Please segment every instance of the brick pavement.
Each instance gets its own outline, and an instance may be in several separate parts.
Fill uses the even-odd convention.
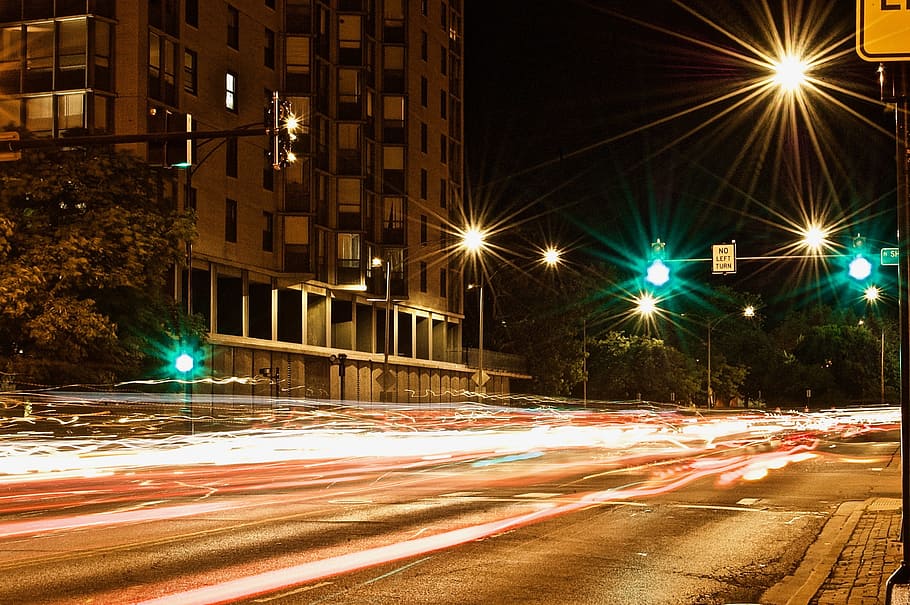
[[[899,567],[901,556],[900,529],[901,521],[901,500],[893,498],[872,498],[866,502],[854,528],[829,574],[808,605],[885,605],[886,583],[889,577]]]

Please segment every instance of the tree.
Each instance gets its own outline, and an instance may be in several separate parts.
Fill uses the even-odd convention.
[[[0,163],[0,342],[9,344],[0,354],[0,366],[40,382],[81,381],[97,382],[135,374],[149,359],[151,343],[162,339],[185,323],[165,290],[168,268],[185,261],[180,243],[193,237],[192,216],[178,214],[167,197],[158,172],[130,154],[81,149],[57,150],[24,151],[19,162]]]
[[[689,401],[697,394],[699,382],[699,372],[693,361],[674,348],[668,346],[660,339],[635,335],[629,336],[620,332],[611,332],[593,343],[588,366],[590,375],[588,391],[593,398],[604,399],[633,399],[639,397],[656,401],[670,401],[674,394],[677,401]]]
[[[532,380],[526,387],[534,393],[555,396],[567,396],[583,380],[584,350],[583,344],[585,319],[593,306],[591,293],[610,280],[610,273],[603,267],[594,265],[574,269],[562,268],[548,271],[543,277],[511,267],[498,273],[493,299],[493,311],[488,334],[488,345],[492,349],[525,357]]]

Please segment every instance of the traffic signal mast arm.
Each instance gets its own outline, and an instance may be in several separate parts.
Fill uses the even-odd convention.
[[[23,149],[88,145],[104,145],[149,142],[179,141],[268,135],[272,131],[268,128],[260,128],[250,127],[236,129],[212,131],[196,131],[190,132],[182,131],[159,133],[146,133],[119,135],[88,135],[45,139],[41,138],[12,140],[0,140],[0,152],[8,151],[13,152]]]

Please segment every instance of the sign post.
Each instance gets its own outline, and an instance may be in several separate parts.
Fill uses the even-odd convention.
[[[908,280],[910,276],[910,168],[910,146],[910,75],[907,62],[910,58],[910,5],[902,0],[857,0],[856,49],[861,59],[880,63],[879,72],[882,89],[882,100],[894,103],[895,118],[898,249],[897,253],[900,350],[901,468],[902,507],[901,533],[902,553],[900,566],[887,581],[886,604],[890,605],[910,603],[910,496],[910,314]],[[898,62],[888,66],[891,90],[886,90],[886,61]]]

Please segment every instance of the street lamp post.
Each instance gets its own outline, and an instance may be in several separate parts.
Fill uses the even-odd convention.
[[[720,322],[730,317],[741,314],[744,317],[753,317],[755,313],[754,307],[748,306],[741,311],[729,313],[707,322],[707,406],[710,410],[713,406],[712,377],[712,331]]]
[[[391,317],[391,257],[387,257],[384,264],[385,276],[385,294],[383,299],[384,303],[385,313],[384,323],[383,366],[381,381],[383,400],[386,399],[385,394],[389,377],[389,364]],[[379,258],[373,258],[371,262],[372,266],[376,268],[383,266],[383,261]]]
[[[478,288],[478,303],[479,307],[478,320],[478,371],[476,381],[478,385],[478,390],[482,393],[486,382],[484,372],[484,287],[482,283],[469,285],[469,289]]]

